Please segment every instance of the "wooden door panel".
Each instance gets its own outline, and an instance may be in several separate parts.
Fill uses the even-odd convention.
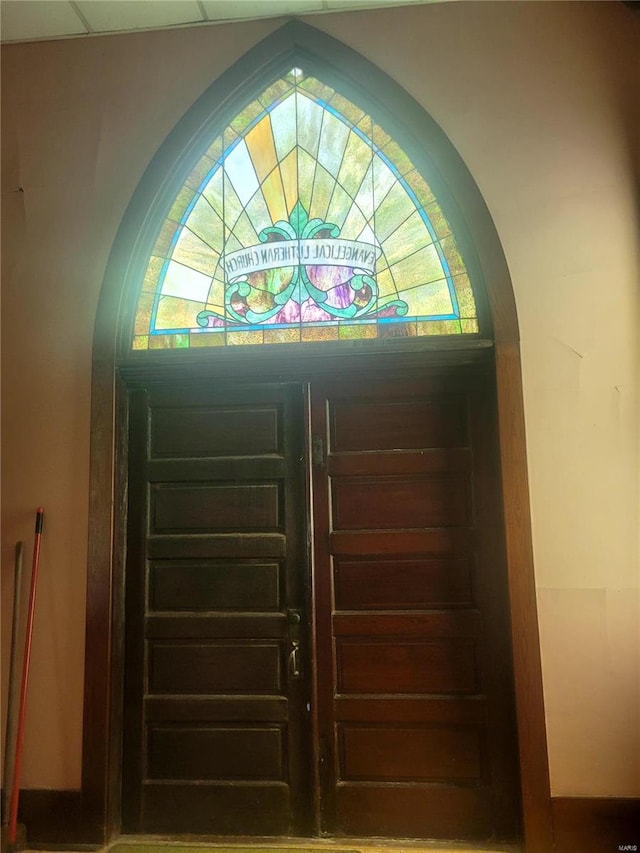
[[[282,728],[275,726],[230,727],[223,724],[204,725],[151,725],[149,732],[150,742],[149,751],[150,756],[149,779],[156,779],[245,780],[258,779],[284,781],[286,777],[284,759],[285,752],[284,735]]]
[[[314,586],[317,637],[319,724],[323,758],[320,777],[323,828],[336,834],[488,839],[517,836],[517,767],[504,758],[516,755],[513,727],[502,725],[513,712],[509,678],[496,678],[495,671],[509,673],[504,582],[496,483],[497,459],[486,408],[492,389],[484,378],[460,375],[408,378],[395,382],[338,380],[316,385],[312,392],[311,418],[315,444],[324,443],[325,453],[313,466],[315,543]],[[494,606],[502,594],[502,617]]]
[[[226,561],[194,561],[172,561],[152,562],[149,567],[149,611],[153,611],[262,610],[276,610],[280,607],[281,593],[279,586],[281,568],[277,562],[238,561],[233,564]]]
[[[483,775],[481,735],[479,728],[467,728],[448,726],[370,726],[339,723],[337,728],[340,766],[340,777],[347,781],[367,780],[405,782],[436,782],[454,779],[470,781],[479,781]]]
[[[468,498],[465,480],[453,477],[403,478],[389,475],[385,477],[345,476],[332,477],[332,529],[336,531],[366,529],[417,528],[467,525],[468,520]]]
[[[287,616],[292,610],[303,615],[306,605],[304,514],[305,501],[301,387],[293,385],[265,385],[255,388],[159,387],[131,394],[129,553],[127,565],[127,657],[123,791],[124,830],[140,832],[239,834],[301,833],[309,826],[308,685],[303,679],[290,680],[288,664],[293,630]],[[297,629],[296,638],[303,643],[305,634]]]
[[[333,560],[335,591],[335,605],[337,610],[356,610],[419,609],[429,607],[468,607],[473,599],[471,562],[470,558],[426,559],[364,559],[355,561],[335,556]],[[400,576],[403,583],[397,583]]]

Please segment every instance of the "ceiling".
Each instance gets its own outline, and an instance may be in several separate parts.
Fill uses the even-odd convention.
[[[0,34],[2,42],[33,41],[78,37],[185,26],[204,25],[250,19],[368,9],[442,1],[438,0],[0,0]]]

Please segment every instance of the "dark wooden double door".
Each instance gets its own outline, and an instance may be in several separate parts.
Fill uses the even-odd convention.
[[[512,838],[517,835],[518,789],[505,580],[491,383],[480,370],[395,380],[347,379],[254,384],[153,385],[130,392],[126,645],[122,830],[170,834]]]

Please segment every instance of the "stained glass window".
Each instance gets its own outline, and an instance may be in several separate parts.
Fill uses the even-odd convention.
[[[147,265],[136,310],[133,349],[148,349],[477,333],[476,306],[468,273],[447,220],[428,184],[400,146],[365,112],[341,94],[295,67],[249,104],[223,131],[189,175],[164,221]]]

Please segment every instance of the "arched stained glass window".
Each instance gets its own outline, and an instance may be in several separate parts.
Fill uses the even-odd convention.
[[[478,332],[477,312],[469,276],[450,227],[430,187],[399,145],[364,111],[333,89],[296,67],[247,105],[216,139],[185,182],[165,220],[147,264],[136,311],[133,349],[318,341],[430,335],[471,334]]]

